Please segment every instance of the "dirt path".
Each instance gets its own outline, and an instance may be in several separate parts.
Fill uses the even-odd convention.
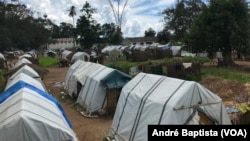
[[[72,124],[73,128],[79,139],[79,141],[102,141],[105,136],[106,136],[108,132],[112,122],[112,118],[113,117],[109,116],[94,118],[87,118],[83,116],[78,112],[76,107],[74,105],[74,101],[71,99],[67,98],[67,100],[61,98],[64,96],[60,93],[64,91],[62,86],[60,86],[61,82],[64,82],[67,72],[68,68],[67,67],[61,68],[56,68],[58,67],[54,68],[48,68],[49,72],[44,78],[44,82],[49,93],[53,95],[54,97],[58,99],[64,109],[64,110]]]

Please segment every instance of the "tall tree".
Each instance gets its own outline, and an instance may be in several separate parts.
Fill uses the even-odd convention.
[[[113,36],[115,33],[116,27],[114,23],[109,23],[111,24],[106,23],[102,25],[101,30],[101,35],[104,43],[111,43],[111,40]]]
[[[61,38],[70,38],[74,37],[74,33],[72,29],[73,29],[73,25],[68,23],[62,22],[61,22],[59,27],[60,29],[60,34]]]
[[[146,30],[144,34],[146,34],[143,36],[148,37],[155,37],[156,32],[152,29],[154,28],[148,28],[150,29]]]
[[[171,34],[167,29],[166,31],[165,29],[157,33],[157,39],[159,43],[164,44],[169,43],[171,39]]]
[[[231,53],[234,48],[239,52],[243,52],[249,48],[249,26],[250,24],[248,6],[247,2],[244,0],[210,0],[209,7],[205,9],[199,17],[194,23],[191,28],[190,32],[187,36],[187,44],[193,48],[193,50],[199,51],[206,50],[211,54],[217,51],[222,51],[224,64],[227,66],[233,65],[233,61],[231,57]]]
[[[75,6],[71,6],[69,12],[69,16],[72,17],[73,23],[73,28],[75,23],[74,22],[74,17],[76,14],[76,10]]]
[[[69,12],[69,16],[72,17],[73,22],[73,26],[71,27],[71,31],[73,34],[75,29],[74,26],[75,26],[74,17],[76,14],[76,10],[75,6],[71,6]],[[73,37],[74,41],[74,43],[73,47],[75,47],[75,44],[76,38],[74,35],[70,37]]]
[[[25,5],[16,4],[12,4],[1,2],[0,5],[0,14],[1,18],[0,23],[0,50],[7,50],[11,48],[16,48],[25,50],[31,48],[38,48],[40,45],[45,44],[48,39],[50,35],[50,33],[46,26],[47,25],[44,19],[40,18],[36,19],[33,16],[33,11],[29,10]]]
[[[86,1],[81,10],[80,11],[84,14],[78,19],[77,24],[77,34],[79,37],[79,39],[80,45],[84,47],[85,48],[91,48],[93,44],[97,41],[98,36],[97,34],[99,29],[97,28],[99,27],[97,23],[92,17],[92,16],[96,11],[96,9],[91,7],[91,5]]]
[[[187,33],[190,26],[194,19],[198,17],[202,10],[205,5],[202,0],[178,0],[175,6],[176,7],[172,7],[168,8],[161,13],[165,16],[164,17],[165,25],[164,30],[168,30],[168,31],[173,33],[173,40],[180,41],[184,41],[185,37],[186,32]]]

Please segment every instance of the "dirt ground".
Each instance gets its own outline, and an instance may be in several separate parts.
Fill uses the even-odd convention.
[[[95,118],[87,118],[81,115],[74,104],[74,100],[68,97],[67,96],[63,88],[63,84],[67,73],[68,67],[59,68],[58,66],[54,68],[48,68],[49,73],[44,76],[44,82],[48,91],[56,98],[59,100],[67,115],[72,124],[73,128],[79,139],[79,141],[102,141],[103,139],[108,133],[112,123],[112,116],[106,116]],[[250,96],[250,84],[244,84],[232,81],[222,79],[217,77],[210,76],[200,82],[204,86],[213,92],[219,95],[223,100],[226,106],[229,106],[233,104],[237,103],[237,98],[239,97]],[[241,66],[241,71],[248,73],[250,72],[250,62],[242,61],[235,62]]]

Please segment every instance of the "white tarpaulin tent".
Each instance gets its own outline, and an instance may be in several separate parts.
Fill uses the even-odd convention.
[[[105,108],[106,89],[119,88],[120,88],[132,78],[128,75],[122,72],[115,69],[110,68],[100,64],[89,62],[82,61],[78,61],[72,65],[66,75],[65,84],[65,88],[70,96],[76,98],[76,103],[77,103],[84,107],[89,114],[93,113],[102,108]]]
[[[72,53],[74,52],[67,50],[63,50],[63,52],[61,54],[61,59],[65,60],[69,60],[68,59],[67,57]]]
[[[22,58],[16,62],[13,68],[17,68],[19,66],[23,64],[31,64],[33,63],[28,60],[29,59],[24,58]]]
[[[24,54],[18,57],[19,59],[26,58],[32,58],[32,55],[27,53]]]
[[[72,97],[77,97],[77,93],[79,92],[77,88],[77,84],[79,83],[83,86],[80,87],[84,86],[87,75],[94,72],[97,68],[104,67],[103,65],[98,64],[90,62],[82,62],[80,66],[76,69],[74,71],[71,76],[67,81],[66,83],[68,88],[67,90],[69,95]],[[69,73],[68,72],[66,78],[68,78],[68,74],[69,75],[71,74]],[[73,64],[72,66],[74,67]]]
[[[47,93],[41,90],[34,86],[24,82],[25,81],[19,81],[13,85],[0,94],[0,140],[3,141],[76,141],[78,140],[75,133],[73,132],[71,124],[62,108],[55,98],[54,98]]]
[[[1,59],[5,60],[5,58],[3,54],[1,52],[0,55],[0,61]]]
[[[101,80],[102,79],[107,75],[113,71],[114,69],[106,67],[99,67],[101,68],[97,68],[93,73],[87,75],[86,80],[84,87],[82,87],[76,102],[77,103],[81,105],[85,108],[88,115],[91,115],[92,113],[97,111],[101,109],[105,109],[106,103],[105,104],[106,91],[105,87],[102,85]]]
[[[85,64],[85,61],[81,60],[77,60],[74,64],[70,66],[65,77],[65,80],[64,89],[69,90],[69,89],[71,82],[69,81],[72,81],[72,78],[71,78],[73,74],[77,69],[78,71],[78,67],[81,67],[84,62]]]
[[[101,51],[103,54],[110,55],[117,55],[122,54],[122,52],[129,46],[115,45],[110,45],[112,46],[107,46],[102,49]]]
[[[222,99],[198,83],[192,81],[188,81],[152,74],[140,73],[124,86],[121,92],[111,127],[109,134],[109,136],[117,141],[129,140],[142,141],[146,141],[148,136],[147,128],[149,124],[152,125],[167,125],[169,124],[174,125],[195,124],[199,124],[199,117],[198,112],[204,113],[210,120],[219,125],[226,124],[231,125],[231,122],[224,107]]]
[[[170,48],[172,51],[173,56],[175,56],[179,54],[181,54],[181,50],[182,46],[171,46],[171,48]]]
[[[12,77],[7,78],[11,80],[15,78],[13,77],[15,77],[21,73],[27,74],[28,75],[33,78],[37,80],[41,83],[43,84],[43,82],[41,78],[37,72],[32,68],[29,66],[25,64],[25,65],[18,69],[15,73],[10,76]],[[44,87],[45,89],[45,86]]]
[[[88,53],[84,52],[77,52],[72,56],[71,61],[71,63],[74,63],[78,60],[90,61],[90,55]],[[85,60],[85,56],[87,59],[88,60]]]
[[[28,75],[24,73],[20,73],[14,77],[11,77],[11,79],[8,79],[5,87],[5,91],[7,89],[16,83],[21,80],[31,85],[33,85],[40,89],[41,90],[46,91],[46,89],[43,84],[44,83],[42,83]]]

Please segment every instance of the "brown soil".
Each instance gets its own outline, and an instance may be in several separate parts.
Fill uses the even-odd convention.
[[[79,139],[79,141],[102,141],[103,139],[108,133],[112,123],[112,116],[106,116],[95,118],[87,118],[81,115],[74,104],[74,100],[69,97],[66,93],[61,84],[64,82],[68,67],[61,68],[55,67],[57,68],[48,68],[49,73],[44,76],[44,82],[48,90],[53,96],[59,100],[67,115],[72,124],[73,128]],[[222,79],[218,77],[210,76],[200,82],[203,86],[207,88],[211,91],[220,96],[223,100],[226,106],[234,105],[237,103],[236,99],[242,96],[250,96],[250,84],[245,84],[233,81]],[[237,61],[236,63],[241,66],[241,71],[247,72],[250,67],[250,62]]]

